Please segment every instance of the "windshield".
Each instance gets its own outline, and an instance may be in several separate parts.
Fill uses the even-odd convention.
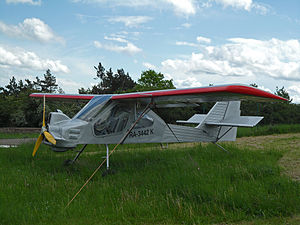
[[[78,119],[76,118],[83,120],[88,121],[95,117],[95,114],[103,107],[106,102],[110,99],[111,95],[99,95],[101,96],[96,96],[85,105],[73,118],[74,119]]]

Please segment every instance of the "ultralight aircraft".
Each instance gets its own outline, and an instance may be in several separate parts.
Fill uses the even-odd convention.
[[[243,85],[224,85],[222,86],[213,86],[196,88],[164,90],[132,93],[103,95],[82,94],[60,94],[34,93],[29,96],[34,97],[39,97],[44,98],[43,123],[41,133],[36,142],[32,155],[34,156],[39,147],[42,142],[52,147],[52,150],[60,152],[75,148],[78,144],[83,144],[83,147],[72,161],[74,162],[84,150],[87,144],[105,144],[107,149],[107,167],[109,166],[108,161],[109,153],[108,144],[146,143],[211,142],[216,144],[220,141],[235,141],[237,132],[237,127],[253,127],[264,118],[257,116],[240,116],[240,100],[268,101],[287,101],[284,98],[256,88]],[[197,124],[194,127],[181,125],[167,124],[152,110],[156,108],[165,108],[197,106],[204,102],[216,102],[215,104],[207,114],[196,114],[186,121],[178,120],[177,123],[186,124]],[[90,101],[71,119],[60,110],[50,113],[48,125],[45,121],[45,98],[84,100]]]

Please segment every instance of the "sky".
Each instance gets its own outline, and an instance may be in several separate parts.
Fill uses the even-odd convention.
[[[67,93],[77,93],[80,87],[88,88],[95,84],[96,67],[100,61],[106,69],[112,68],[114,72],[122,67],[136,82],[143,71],[150,69],[163,73],[167,79],[173,79],[176,88],[196,87],[227,84],[248,84],[256,83],[261,89],[272,92],[284,86],[292,98],[294,103],[300,103],[300,0],[294,0],[163,0],[28,0],[0,0],[0,86],[6,86],[11,78],[35,80],[36,75],[42,78],[46,70],[50,69],[60,87]]]

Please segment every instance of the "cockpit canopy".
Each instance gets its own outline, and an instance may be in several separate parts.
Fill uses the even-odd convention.
[[[92,99],[87,105],[74,116],[73,119],[79,119],[83,120],[87,122],[91,122],[93,126],[94,135],[99,136],[108,135],[121,132],[126,128],[128,129],[131,124],[130,121],[133,122],[137,119],[142,111],[142,109],[137,106],[136,102],[126,102],[126,103],[115,101],[109,101],[110,95],[104,96],[97,96]],[[147,127],[152,126],[154,122],[153,118],[149,117],[148,115],[144,115],[140,120],[135,127],[135,129],[143,128]]]

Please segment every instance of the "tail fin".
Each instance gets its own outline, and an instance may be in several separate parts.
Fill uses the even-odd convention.
[[[215,142],[220,141],[235,141],[237,131],[237,127],[252,127],[256,125],[260,121],[264,118],[262,117],[244,116],[240,116],[240,101],[230,101],[228,102],[217,102],[209,112],[204,119],[196,128],[199,128],[211,138],[213,137]]]

